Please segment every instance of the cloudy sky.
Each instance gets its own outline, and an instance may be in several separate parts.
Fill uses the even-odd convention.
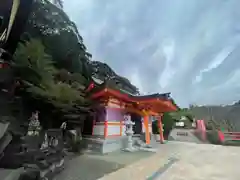
[[[188,106],[189,103],[200,104],[226,104],[240,99],[240,13],[239,9],[240,5],[240,0],[125,0],[67,0],[64,5],[66,11],[72,20],[76,23],[88,49],[93,55],[93,59],[105,62],[111,66],[118,74],[125,76],[133,82],[143,93],[162,92],[171,92],[177,103],[182,106]]]

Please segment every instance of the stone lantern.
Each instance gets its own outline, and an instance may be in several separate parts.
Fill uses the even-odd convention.
[[[126,127],[126,131],[125,132],[127,136],[127,147],[123,150],[125,151],[132,152],[136,151],[136,148],[133,147],[133,140],[132,138],[134,133],[133,130],[133,126],[135,123],[131,121],[131,116],[129,115],[127,115],[123,118],[125,119],[124,123]]]

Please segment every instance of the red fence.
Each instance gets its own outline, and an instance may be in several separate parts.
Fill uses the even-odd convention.
[[[224,143],[230,141],[240,141],[240,132],[228,132],[218,131],[218,132],[217,136],[215,136],[218,142]],[[204,120],[196,120],[196,127],[195,134],[199,139],[203,141],[203,142],[208,140],[210,141],[207,136],[207,133],[205,124]]]
[[[240,141],[240,132],[226,132],[218,131],[218,135],[219,139],[222,143],[228,141]]]

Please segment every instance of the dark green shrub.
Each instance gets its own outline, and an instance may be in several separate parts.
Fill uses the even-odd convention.
[[[219,145],[222,144],[220,140],[219,141],[218,132],[217,130],[210,130],[212,131],[207,131],[207,138],[210,143]]]
[[[155,134],[159,134],[160,132],[159,133],[158,121],[156,120],[157,121],[153,121],[152,124],[152,133]]]

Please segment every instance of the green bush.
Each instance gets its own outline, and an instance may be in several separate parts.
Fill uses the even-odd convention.
[[[222,144],[220,140],[219,141],[218,132],[217,130],[210,130],[212,131],[207,131],[207,138],[210,143],[214,144],[218,144],[218,145]]]
[[[170,113],[164,113],[162,118],[163,130],[164,130],[163,133],[165,139],[166,139],[173,128],[175,123],[175,120]],[[152,125],[152,130],[153,134],[157,134],[161,133],[159,131],[158,122],[157,120],[153,122]]]
[[[155,134],[160,134],[158,125],[158,121],[156,120],[157,121],[153,121],[152,126],[152,133]]]

